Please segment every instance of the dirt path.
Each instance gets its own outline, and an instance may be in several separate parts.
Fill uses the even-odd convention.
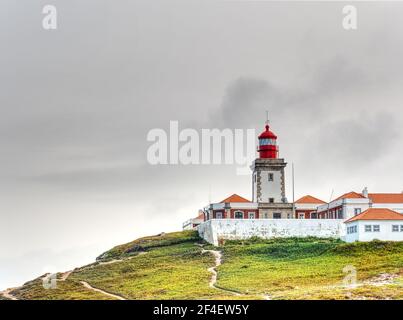
[[[5,290],[1,292],[0,291],[0,295],[1,295],[7,299],[10,300],[20,300],[9,292],[13,291],[11,290],[17,289],[15,288],[10,288]]]
[[[222,263],[222,254],[220,251],[216,250],[206,250],[203,248],[203,244],[196,243],[197,246],[201,247],[202,251],[201,252],[202,254],[207,253],[211,253],[215,258],[215,264],[214,266],[207,269],[212,275],[209,284],[210,287],[219,290],[229,293],[236,296],[241,296],[244,295],[234,290],[224,288],[216,286],[218,273],[217,271],[217,267],[219,267]],[[261,295],[261,297],[265,300],[271,300],[271,297],[268,295]]]
[[[100,289],[96,288],[92,286],[88,283],[84,281],[80,281],[81,284],[86,288],[103,294],[114,298],[120,300],[127,300],[124,297],[110,293]]]
[[[73,271],[72,270],[62,273],[61,278],[57,281],[66,281],[69,276],[70,276]]]
[[[222,254],[220,251],[216,250],[207,250],[203,248],[204,244],[199,243],[195,243],[195,245],[199,246],[201,249],[201,254],[210,253],[215,257],[215,265],[207,269],[212,275],[209,284],[210,287],[216,289],[234,294],[238,296],[240,295],[240,293],[227,289],[222,288],[216,286],[218,273],[217,272],[217,267],[221,265],[222,261]]]
[[[217,277],[217,270],[216,268],[221,265],[222,259],[222,255],[220,251],[214,250],[206,250],[202,248],[202,254],[207,253],[212,253],[215,258],[215,264],[214,266],[207,269],[211,274],[212,272],[212,276],[209,283],[209,286],[213,288],[220,289],[216,287]]]
[[[399,277],[399,275],[397,274],[385,273],[381,273],[381,274],[363,282],[363,286],[364,285],[381,286],[391,284],[393,284],[395,279]]]
[[[3,291],[0,291],[0,295],[1,295],[7,299],[12,300],[20,300],[15,296],[11,294],[11,291],[21,288],[22,287],[17,287],[13,288],[10,288]],[[56,281],[66,281],[69,276],[72,272],[73,271],[69,271],[62,273],[62,274],[60,279],[56,279]],[[50,275],[51,274],[47,273],[46,274],[42,276],[41,280],[47,279]]]
[[[123,297],[122,296],[113,294],[100,289],[96,288],[92,286],[87,282],[83,281],[80,281],[81,284],[88,289],[98,292],[117,299],[120,300],[128,300]],[[108,265],[132,259],[140,255],[146,254],[146,252],[140,252],[140,253],[132,257],[127,258],[123,259],[116,259],[104,262],[100,262],[97,264],[95,264],[88,268],[92,268],[101,265]]]
[[[359,282],[358,281],[355,283],[350,285],[340,284],[325,286],[323,287],[328,289],[337,288],[342,288],[353,289],[364,286],[382,286],[391,284],[395,283],[395,279],[399,277],[399,274],[386,273],[382,273],[372,278]]]
[[[114,264],[115,263],[122,262],[133,259],[137,257],[148,253],[145,251],[143,252],[139,252],[138,254],[128,257],[121,259],[115,259],[107,261],[98,261],[75,269],[82,271],[80,270],[90,269],[98,266]]]
[[[141,252],[131,257],[126,258],[122,259],[116,259],[104,262],[100,262],[97,264],[92,265],[87,268],[92,268],[99,265],[107,265],[116,263],[135,258],[136,257],[148,253],[146,252]],[[93,287],[88,283],[84,281],[80,282],[87,288],[115,298],[121,300],[127,300],[121,296],[112,294],[102,290]],[[12,291],[19,288],[20,287],[16,288],[9,288],[3,291],[0,291],[0,296],[2,296],[10,300],[19,300],[16,296],[12,295],[11,292]],[[70,275],[75,271],[71,270],[61,273],[60,279],[56,279],[57,282],[62,281],[66,281]],[[41,278],[44,279],[50,275],[46,274]],[[83,267],[84,270],[87,267]]]

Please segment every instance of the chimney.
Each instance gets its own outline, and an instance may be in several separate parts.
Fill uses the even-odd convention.
[[[368,189],[366,186],[362,191],[362,195],[367,198],[368,198]]]

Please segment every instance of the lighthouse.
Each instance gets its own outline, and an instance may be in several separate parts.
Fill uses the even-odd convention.
[[[277,141],[277,135],[270,129],[269,122],[266,120],[265,129],[258,137],[258,156],[252,164],[252,201],[258,203],[259,207],[259,216],[269,218],[292,218],[292,204],[288,203],[285,192],[285,168],[287,164],[283,159],[279,157],[279,149]]]

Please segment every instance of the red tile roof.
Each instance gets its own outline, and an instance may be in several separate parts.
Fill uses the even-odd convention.
[[[401,214],[395,211],[389,209],[379,208],[370,208],[344,222],[346,223],[355,221],[360,220],[403,220],[403,214]]]
[[[221,201],[220,203],[239,202],[252,202],[236,194],[234,194],[229,197]]]
[[[204,212],[201,210],[199,210],[199,215],[194,219],[200,219],[204,220]]]
[[[373,203],[403,203],[403,193],[369,193],[368,195],[371,199]]]
[[[306,195],[297,200],[295,203],[299,203],[304,204],[302,203],[312,204],[316,204],[321,203],[319,204],[323,204],[327,203],[319,199],[309,195]]]
[[[346,193],[342,195],[334,200],[332,201],[341,200],[339,199],[344,199],[361,198],[365,198],[362,194],[355,192],[348,192],[350,193]]]

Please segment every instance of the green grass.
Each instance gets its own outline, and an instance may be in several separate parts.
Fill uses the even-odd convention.
[[[325,239],[305,239],[291,238],[262,241],[227,242],[223,249],[225,259],[223,265],[219,267],[219,276],[218,285],[240,291],[255,294],[270,294],[272,298],[283,299],[337,299],[346,298],[345,294],[352,291],[343,289],[343,278],[347,275],[343,271],[344,266],[353,265],[357,271],[357,280],[362,282],[383,273],[402,274],[403,270],[403,242],[379,242],[345,244],[337,240]],[[390,286],[389,291],[394,291],[393,298],[401,297],[402,286],[398,284],[394,286]],[[353,290],[358,292],[366,289],[361,287]],[[378,291],[371,286],[371,290]]]
[[[208,283],[211,275],[206,269],[212,265],[214,260],[212,256],[207,254],[203,255],[200,254],[200,249],[192,243],[188,243],[177,244],[156,248],[146,253],[121,262],[107,265],[101,265],[72,274],[71,279],[84,280],[97,287],[113,293],[117,293],[129,299],[182,299],[207,298],[216,296],[218,291],[208,287]]]
[[[106,252],[100,255],[97,259],[97,261],[106,261],[114,259],[119,259],[131,256],[136,255],[141,252],[145,252],[155,248],[162,247],[170,246],[175,244],[186,243],[193,243],[201,240],[197,232],[192,230],[187,231],[168,233],[164,233],[159,235],[140,238],[128,243],[121,245],[117,246]]]
[[[218,269],[218,287],[240,293],[237,297],[233,293],[209,287],[211,275],[206,269],[214,265],[214,257],[209,253],[201,254],[201,248],[193,243],[202,241],[194,231],[185,231],[143,238],[116,247],[106,252],[93,264],[76,269],[65,282],[59,280],[57,289],[44,290],[40,278],[32,281],[11,293],[23,299],[114,299],[101,293],[86,289],[79,281],[86,281],[96,288],[131,299],[262,299],[265,294],[274,299],[403,299],[403,242],[377,242],[347,244],[333,239],[305,238],[295,238],[264,240],[255,238],[247,241],[228,241],[219,249],[223,254],[222,264]],[[343,268],[349,264],[356,268],[358,282],[362,284],[354,289],[344,288],[343,283]],[[395,274],[393,282],[377,286],[362,283],[372,279],[382,273]],[[123,261],[113,262],[115,258]],[[210,244],[204,248],[213,248]]]

